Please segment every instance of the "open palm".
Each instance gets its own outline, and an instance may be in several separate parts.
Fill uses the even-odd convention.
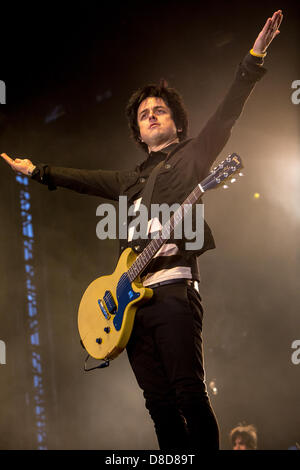
[[[278,10],[273,14],[272,18],[268,18],[262,30],[259,34],[254,44],[253,48],[253,52],[260,54],[265,53],[267,48],[276,36],[280,33],[279,28],[283,18],[282,11]]]

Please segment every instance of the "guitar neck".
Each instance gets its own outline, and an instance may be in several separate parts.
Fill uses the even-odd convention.
[[[131,282],[137,278],[142,273],[158,251],[170,237],[177,226],[181,223],[187,212],[191,210],[193,204],[203,195],[204,191],[203,186],[204,180],[202,184],[198,184],[195,188],[181,205],[174,213],[169,220],[147,245],[143,251],[137,258],[128,271],[128,275]]]

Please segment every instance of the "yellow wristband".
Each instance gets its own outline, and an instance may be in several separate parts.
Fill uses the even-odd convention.
[[[261,54],[257,53],[256,54],[253,50],[253,47],[250,51],[250,54],[257,57],[264,58],[267,54],[267,52]]]

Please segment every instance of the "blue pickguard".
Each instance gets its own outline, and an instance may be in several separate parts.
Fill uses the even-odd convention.
[[[124,313],[126,308],[128,304],[139,297],[141,293],[136,293],[132,288],[128,275],[124,273],[121,277],[118,283],[116,292],[118,304],[118,308],[113,320],[114,327],[118,332],[121,328],[123,321]]]

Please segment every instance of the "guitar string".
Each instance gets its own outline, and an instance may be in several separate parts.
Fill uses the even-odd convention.
[[[161,235],[158,238],[152,239],[140,255],[136,259],[130,267],[121,277],[118,283],[117,288],[123,288],[126,282],[127,283],[131,284],[145,268],[148,263],[154,255],[151,251],[155,242],[162,242]],[[167,230],[171,229],[169,234],[170,236],[175,227],[171,224],[175,221],[175,224],[178,225],[178,220],[176,220],[176,216],[180,216],[179,217],[180,222],[186,214],[186,206],[190,206],[188,210],[191,210],[191,205],[203,194],[206,189],[199,191],[199,186],[197,186],[188,197],[177,210],[170,219],[164,226],[160,232],[164,237],[167,225]],[[208,175],[208,176],[202,183],[201,185],[203,189],[205,180],[207,187],[211,179],[216,177],[217,169],[212,174]],[[160,244],[156,247],[154,247],[154,253],[156,253],[163,244],[170,238],[166,238],[163,243]],[[239,165],[231,166],[232,173],[238,169]],[[110,300],[114,301],[111,291],[109,291],[108,294]],[[131,273],[137,277],[131,279]],[[196,197],[195,192],[201,193]],[[146,258],[150,253],[150,259]],[[224,161],[218,166],[223,165]],[[182,217],[182,212],[185,214]],[[231,155],[229,158],[233,156]],[[141,267],[139,263],[142,265]]]

